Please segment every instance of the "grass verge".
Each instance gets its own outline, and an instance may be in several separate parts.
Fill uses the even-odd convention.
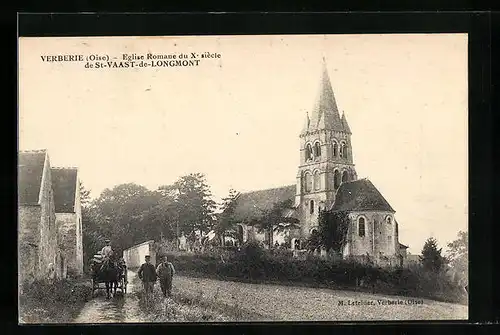
[[[265,318],[258,314],[248,312],[236,303],[232,305],[224,303],[217,298],[218,293],[212,294],[207,294],[199,290],[190,291],[184,290],[178,290],[174,287],[173,298],[164,298],[158,283],[154,287],[153,296],[148,305],[146,305],[142,291],[137,293],[139,300],[140,308],[150,316],[154,322],[230,322],[263,320]],[[138,278],[134,278],[134,285],[140,288],[141,284]]]
[[[76,279],[59,281],[54,283],[50,283],[42,281],[37,281],[24,287],[23,292],[19,297],[19,323],[69,323],[76,317],[87,301],[91,300],[91,286],[87,278],[83,277]]]
[[[168,255],[168,259],[173,263],[178,273],[190,276],[251,283],[263,283],[324,288],[401,296],[424,298],[467,305],[468,295],[465,289],[444,272],[435,273],[426,271],[421,267],[395,268],[385,268],[349,261],[327,260],[314,258],[303,260],[269,255],[258,250],[243,250],[222,261],[220,257],[202,254]]]

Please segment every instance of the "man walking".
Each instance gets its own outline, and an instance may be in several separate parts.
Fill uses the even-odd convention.
[[[166,256],[163,256],[160,263],[157,268],[156,271],[160,282],[160,286],[164,297],[171,297],[172,285],[172,280],[174,273],[175,275],[175,270],[172,263],[168,261]]]
[[[143,283],[145,294],[146,304],[149,300],[149,294],[153,293],[154,284],[156,281],[157,277],[154,265],[151,263],[151,259],[149,255],[145,255],[145,263],[142,264],[138,272],[138,276]]]

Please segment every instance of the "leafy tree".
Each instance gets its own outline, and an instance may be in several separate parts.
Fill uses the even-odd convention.
[[[447,244],[448,249],[448,253],[451,267],[454,269],[461,279],[466,279],[468,276],[468,231],[459,231],[457,239]]]
[[[81,181],[79,183],[80,201],[82,207],[84,207],[88,206],[91,200],[90,193],[90,191],[86,189]]]
[[[436,273],[442,270],[446,263],[446,259],[441,255],[442,248],[438,249],[438,245],[437,240],[430,236],[426,241],[423,247],[422,252],[422,256],[420,256],[420,260],[424,268],[429,271]]]
[[[83,251],[84,267],[87,271],[91,259],[97,250],[99,250],[104,244],[105,237],[100,228],[96,214],[95,207],[93,207],[89,204],[88,206],[82,207],[82,239]]]
[[[332,249],[336,252],[340,253],[345,245],[347,241],[347,236],[349,221],[348,213],[343,211],[334,212],[320,211],[319,216],[319,236],[320,244],[328,249]]]
[[[214,230],[220,239],[221,245],[225,245],[224,237],[228,232],[233,232],[236,224],[237,223],[234,218],[234,214],[236,206],[236,199],[239,193],[233,189],[230,189],[228,196],[222,199],[222,203],[221,207],[222,211],[218,217]]]
[[[153,197],[155,200],[151,207],[148,208],[140,214],[140,219],[143,223],[143,228],[146,239],[155,239],[153,240],[164,239],[171,240],[176,237],[176,230],[178,218],[175,199],[158,191],[156,192],[152,192]]]
[[[145,224],[146,213],[158,203],[159,194],[153,192],[142,186],[131,183],[118,185],[111,189],[104,190],[100,196],[93,203],[94,219],[99,228],[101,234],[112,240],[112,245],[117,252],[138,243],[142,242],[149,237],[154,237],[147,231],[152,227]]]
[[[180,231],[193,240],[195,231],[207,232],[211,229],[214,219],[214,211],[216,207],[216,203],[211,198],[211,192],[203,174],[199,173],[195,173],[181,177],[171,188],[167,188],[166,191],[171,192],[176,191],[176,204],[179,220],[179,227]]]
[[[269,249],[273,247],[273,232],[280,232],[289,229],[298,228],[299,221],[295,218],[289,217],[284,216],[284,211],[291,208],[293,204],[293,200],[289,199],[284,201],[274,203],[272,207],[268,210],[264,210],[262,217],[258,220],[256,220],[253,224],[257,225],[259,232],[266,231],[269,237],[268,241],[269,245]]]
[[[317,248],[321,246],[321,236],[319,232],[315,230],[313,230],[306,242],[306,249],[313,251],[317,249]]]

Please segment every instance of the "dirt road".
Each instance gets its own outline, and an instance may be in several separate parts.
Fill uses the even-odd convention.
[[[117,296],[107,300],[105,294],[105,290],[88,302],[85,305],[79,315],[75,318],[74,323],[131,323],[150,322],[149,318],[139,309],[139,300],[135,293],[141,288],[136,288],[133,283],[133,279],[136,275],[136,273],[128,270],[128,278],[127,293],[123,296],[117,294]]]
[[[79,323],[125,323],[193,321],[203,321],[203,317],[194,317],[211,306],[213,317],[209,320],[245,321],[324,321],[413,320],[442,320],[467,319],[468,307],[463,305],[439,302],[425,299],[370,294],[358,292],[264,284],[253,284],[180,276],[175,276],[173,288],[174,299],[161,302],[160,314],[164,314],[165,307],[175,308],[177,316],[146,315],[140,307],[136,292],[141,289],[134,287],[136,272],[129,271],[128,275],[129,281],[127,294],[106,300],[104,294],[95,297],[86,304],[74,322]],[[198,303],[184,301],[190,296],[190,300],[203,301],[205,307],[199,311]],[[236,319],[232,320],[235,309],[240,316]],[[156,288],[155,295],[160,299],[161,293]]]
[[[467,319],[468,313],[468,307],[463,305],[439,302],[426,299],[379,295],[348,291],[338,291],[323,289],[261,284],[254,284],[176,276],[174,283],[173,294],[179,294],[188,293],[201,295],[216,302],[234,306],[252,313],[263,316],[263,320],[284,321],[344,321],[393,320],[440,320]]]

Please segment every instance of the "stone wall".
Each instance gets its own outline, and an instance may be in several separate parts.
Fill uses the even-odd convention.
[[[40,195],[41,214],[40,227],[39,258],[38,270],[41,276],[45,276],[48,272],[50,263],[56,271],[56,277],[60,278],[62,275],[60,268],[57,263],[58,243],[58,230],[56,224],[54,199],[52,185],[50,164],[48,158],[45,161],[45,165],[42,180]]]
[[[75,217],[76,230],[76,250],[74,270],[78,275],[83,274],[83,237],[82,220],[81,207],[79,187],[80,187],[79,179],[77,178],[76,194],[75,207],[75,212],[76,218]]]
[[[78,274],[82,272],[79,268],[79,264],[77,264],[77,221],[76,214],[72,213],[56,213],[56,223],[58,227],[59,235],[59,247],[61,251],[61,255],[63,259],[69,273],[72,274]]]
[[[345,255],[368,255],[377,257],[382,256],[394,256],[399,254],[399,243],[394,221],[393,214],[389,212],[384,212],[367,211],[363,212],[354,212],[349,214],[350,223],[348,229],[348,242],[343,253]],[[365,236],[359,236],[359,228],[358,221],[361,216],[365,219]],[[392,219],[390,224],[386,222],[387,215]]]
[[[39,274],[37,270],[39,267],[39,249],[38,251],[40,235],[41,206],[19,206],[18,211],[18,266],[19,282],[21,283],[25,281],[32,282]]]
[[[126,263],[128,268],[137,268],[141,266],[145,261],[145,256],[150,254],[151,258],[151,263],[156,264],[156,253],[153,246],[154,242],[152,240],[140,244],[130,248],[123,251],[123,257]]]

